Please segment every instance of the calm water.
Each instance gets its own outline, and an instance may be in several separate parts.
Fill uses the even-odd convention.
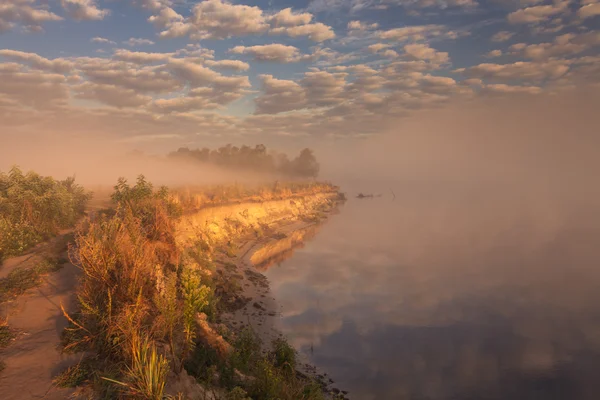
[[[600,224],[589,203],[577,205],[550,201],[542,196],[509,195],[499,196],[485,191],[438,194],[424,191],[413,195],[399,195],[394,202],[389,195],[380,198],[360,200],[352,198],[316,234],[304,247],[296,249],[292,257],[271,266],[266,273],[282,310],[281,328],[300,352],[334,379],[338,388],[348,390],[351,399],[600,399]]]

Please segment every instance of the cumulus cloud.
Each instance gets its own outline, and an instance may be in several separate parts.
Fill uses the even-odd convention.
[[[322,23],[311,23],[313,16],[309,13],[295,13],[289,8],[284,9],[273,15],[266,15],[261,8],[254,6],[232,4],[223,0],[204,0],[193,7],[191,15],[185,18],[169,7],[163,7],[157,15],[150,17],[149,21],[162,30],[159,36],[168,38],[188,36],[194,40],[209,39],[223,39],[240,36],[263,34],[267,32],[295,37],[305,36],[314,41],[321,42],[335,37],[332,28]]]
[[[505,31],[501,31],[494,34],[491,39],[494,42],[504,42],[509,40],[513,37],[515,33],[513,32]]]
[[[116,45],[116,42],[110,40],[105,38],[99,37],[95,37],[90,40],[93,43],[107,44]]]
[[[590,32],[582,34],[576,34],[570,33],[557,36],[554,41],[528,45],[524,43],[519,43],[512,45],[509,49],[513,55],[517,55],[534,60],[542,60],[554,57],[570,56],[581,53],[595,46],[600,45],[600,32]]]
[[[375,44],[369,45],[367,48],[368,51],[372,53],[377,53],[381,51],[390,47],[390,45],[389,44],[381,43],[377,43]]]
[[[335,33],[331,27],[319,22],[310,24],[285,27],[278,27],[272,28],[270,32],[273,34],[284,34],[291,37],[297,37],[306,36],[311,40],[317,42],[323,42],[323,41],[335,38]]]
[[[394,40],[402,42],[407,41],[423,41],[430,38],[439,37],[443,37],[452,38],[457,37],[455,33],[447,30],[445,26],[441,25],[429,24],[431,25],[421,25],[407,26],[378,32],[377,36],[382,39]]]
[[[538,23],[546,20],[557,14],[564,12],[568,7],[569,1],[564,1],[549,5],[543,5],[523,8],[509,14],[507,18],[510,23],[515,24],[529,24]]]
[[[377,29],[380,25],[377,23],[364,23],[360,21],[356,20],[352,21],[350,21],[347,25],[347,29],[353,31],[351,30],[360,31],[365,31]]]
[[[512,94],[516,93],[521,94],[538,94],[542,92],[542,88],[535,86],[520,86],[516,85],[496,84],[489,84],[484,87],[483,91],[488,93],[503,94]]]
[[[131,38],[127,40],[122,43],[131,46],[149,45],[153,45],[155,44],[152,40],[141,38]]]
[[[450,60],[449,56],[447,52],[440,52],[432,48],[425,44],[408,44],[404,46],[405,53],[410,57],[417,60],[425,60],[437,64],[444,64],[449,62]]]
[[[262,33],[266,32],[269,28],[262,10],[257,6],[236,5],[220,0],[204,0],[193,7],[191,16],[185,19],[171,9],[167,9],[156,17],[149,20],[166,29],[159,34],[163,37],[179,37],[188,35],[193,39],[223,39],[235,36],[243,36]]]
[[[132,89],[127,89],[120,86],[109,84],[101,84],[89,82],[86,82],[72,87],[76,98],[90,100],[98,101],[105,104],[119,108],[126,107],[135,107],[142,106],[149,103],[151,99],[151,96],[142,95]]]
[[[502,56],[502,51],[498,49],[496,49],[488,52],[485,56],[487,58],[494,58]]]
[[[290,80],[284,80],[275,78],[271,75],[259,75],[262,86],[262,92],[260,96],[255,99],[256,110],[255,114],[273,114],[303,108],[306,103],[305,90],[297,83]]]
[[[280,44],[269,44],[267,45],[260,45],[247,47],[245,46],[237,46],[229,50],[230,53],[239,54],[247,54],[253,56],[254,60],[263,61],[285,63],[297,62],[303,59],[303,57],[297,47]]]
[[[245,71],[249,70],[250,66],[248,63],[243,62],[239,60],[220,60],[216,61],[212,60],[208,60],[204,63],[211,67],[226,69],[229,69],[237,71]]]
[[[600,3],[588,3],[590,4],[583,5],[577,12],[578,16],[585,19],[586,18],[590,18],[595,16],[600,15]]]
[[[564,75],[569,70],[569,66],[565,61],[557,60],[539,63],[531,62],[523,62],[521,61],[509,64],[499,64],[485,63],[470,67],[458,69],[454,71],[471,78],[476,78],[506,81],[520,80],[531,81],[539,81],[547,79],[557,79]]]
[[[58,107],[66,105],[69,98],[69,92],[66,77],[62,74],[41,70],[33,70],[17,63],[0,63],[0,95],[5,95],[12,100],[12,104],[17,104],[22,107],[31,107],[38,110],[52,109]],[[31,115],[30,112],[25,115]]]
[[[35,53],[30,53],[19,51],[5,49],[0,51],[0,56],[9,59],[24,62],[31,66],[31,68],[47,71],[58,73],[66,73],[72,70],[74,63],[68,60],[60,58],[52,60],[42,57]]]
[[[287,26],[293,26],[304,25],[309,24],[312,20],[314,16],[310,13],[294,13],[291,8],[283,9],[269,18],[269,20],[274,27]]]
[[[114,59],[119,60],[130,62],[137,64],[150,64],[158,62],[163,62],[167,60],[175,54],[173,53],[157,53],[137,52],[133,52],[128,50],[122,49],[117,49],[114,53]]]
[[[14,0],[0,3],[0,34],[10,30],[19,25],[24,25],[29,31],[39,31],[44,22],[53,21],[60,21],[64,19],[35,2],[35,0]]]
[[[108,9],[99,9],[95,0],[61,0],[62,6],[69,17],[70,17],[76,20],[102,20],[111,13]]]

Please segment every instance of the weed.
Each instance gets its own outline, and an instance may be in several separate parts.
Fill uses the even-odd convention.
[[[277,367],[287,371],[294,371],[296,367],[296,351],[285,339],[281,338],[276,338],[273,342],[274,365]]]
[[[169,369],[169,363],[163,356],[158,354],[155,345],[145,336],[139,336],[135,335],[131,337],[131,354],[132,358],[131,365],[127,367],[125,373],[126,381],[124,382],[105,377],[103,378],[106,380],[120,386],[122,394],[128,397],[152,400],[162,400],[166,379]]]
[[[8,346],[10,342],[15,336],[13,332],[11,330],[8,325],[8,321],[4,318],[0,317],[0,348],[3,348]]]
[[[77,364],[66,369],[55,377],[53,380],[54,385],[61,388],[74,388],[82,384],[90,379],[93,375],[93,370],[90,364],[84,361]]]
[[[0,279],[0,303],[10,300],[41,284],[41,277],[49,273],[54,272],[63,266],[56,261],[51,259],[45,259],[32,268],[15,268],[7,277]]]

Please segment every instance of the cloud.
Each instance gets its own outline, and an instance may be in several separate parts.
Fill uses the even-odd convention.
[[[10,30],[20,24],[26,27],[31,31],[40,31],[42,23],[50,21],[61,21],[63,18],[48,10],[42,6],[38,5],[35,0],[14,0],[0,3],[0,34]]]
[[[514,55],[518,55],[533,60],[544,60],[553,57],[558,57],[574,55],[585,51],[595,46],[600,45],[600,32],[590,32],[582,34],[576,34],[570,33],[557,36],[553,42],[548,42],[529,45],[522,43],[513,44],[509,49]]]
[[[61,0],[62,6],[69,17],[76,20],[102,20],[111,13],[108,9],[99,9],[96,4],[96,0]]]
[[[239,54],[247,54],[253,56],[254,60],[259,61],[263,61],[285,63],[297,62],[303,59],[303,57],[297,47],[280,44],[269,44],[267,45],[260,45],[248,47],[244,46],[237,46],[229,50],[230,53]]]
[[[181,81],[194,87],[216,87],[222,90],[237,91],[251,87],[247,76],[225,76],[211,69],[184,59],[171,59],[167,65],[166,68],[173,72],[176,77]]]
[[[492,50],[487,53],[484,57],[489,58],[494,58],[502,56],[502,51],[498,49],[494,50]]]
[[[377,43],[375,44],[369,45],[367,48],[368,51],[372,53],[376,53],[382,50],[389,48],[390,46],[389,44],[381,43]]]
[[[270,34],[284,34],[294,38],[302,36],[306,36],[311,40],[317,42],[322,42],[326,40],[332,39],[336,36],[332,28],[322,23],[313,23],[309,24],[287,27],[275,27],[270,30]]]
[[[504,42],[510,40],[515,34],[514,32],[504,31],[500,31],[493,35],[491,39],[494,42]]]
[[[290,26],[307,25],[312,21],[313,17],[312,13],[293,13],[291,8],[283,9],[269,18],[269,20],[274,27],[286,26]]]
[[[116,45],[116,42],[110,40],[105,38],[99,37],[95,37],[90,40],[90,41],[94,43],[107,44]]]
[[[429,25],[423,25],[407,26],[378,32],[376,36],[382,39],[395,40],[400,42],[409,41],[421,41],[435,37],[446,37],[451,38],[455,37],[455,33],[447,30],[445,26],[431,24]]]
[[[245,71],[249,70],[250,66],[248,63],[243,62],[239,60],[220,60],[218,61],[208,60],[204,63],[211,67],[227,69],[238,71]]]
[[[377,29],[379,25],[380,24],[376,23],[367,24],[357,20],[353,20],[355,21],[350,21],[347,25],[347,30],[365,31]]]
[[[569,66],[565,61],[558,60],[539,63],[533,62],[517,62],[510,64],[497,64],[485,63],[470,67],[457,69],[454,72],[460,73],[468,77],[473,78],[487,79],[505,81],[521,80],[530,81],[539,81],[547,79],[557,79],[564,75],[569,70]]]
[[[408,44],[404,46],[405,53],[411,58],[418,60],[423,60],[431,62],[435,64],[444,64],[449,62],[450,60],[449,56],[447,52],[440,52],[430,47],[426,44]]]
[[[303,108],[306,103],[305,90],[297,83],[290,80],[283,80],[275,78],[271,75],[259,75],[262,86],[262,92],[260,96],[255,99],[255,103],[256,109],[255,114],[273,114]]]
[[[131,38],[126,41],[123,42],[123,43],[133,47],[133,46],[148,45],[153,45],[155,44],[152,40],[140,38]]]
[[[535,86],[521,86],[501,84],[489,84],[484,87],[483,91],[488,93],[505,94],[516,94],[514,93],[523,94],[538,94],[542,92],[542,88]]]
[[[383,0],[382,3],[387,4],[397,5],[409,8],[439,8],[444,9],[453,7],[472,8],[477,7],[478,3],[474,0],[407,0]]]
[[[69,97],[69,93],[67,84],[67,80],[63,74],[51,72],[42,69],[38,70],[32,70],[22,65],[15,63],[0,63],[0,95],[5,95],[12,100],[12,104],[18,104],[23,107],[31,107],[37,110],[43,110],[56,108],[67,104]],[[31,117],[31,111],[25,115]]]
[[[578,16],[585,19],[586,18],[590,18],[595,16],[600,15],[600,3],[591,3],[583,6],[577,11]]]
[[[237,5],[229,3],[223,0],[204,0],[193,7],[191,15],[186,18],[176,12],[171,8],[165,7],[156,15],[148,18],[154,25],[163,30],[160,34],[161,37],[168,38],[188,36],[194,40],[209,39],[224,39],[239,36],[263,34],[268,32],[272,34],[281,34],[293,37],[307,36],[311,40],[319,42],[334,38],[335,34],[332,28],[322,23],[311,23],[313,16],[309,13],[293,13],[289,7],[271,15],[266,15],[258,6]]]
[[[148,104],[152,98],[150,96],[142,95],[132,89],[127,89],[120,86],[108,84],[99,84],[90,82],[86,82],[72,87],[76,98],[81,99],[97,101],[105,104],[119,108],[126,107],[138,107]]]
[[[167,60],[175,54],[173,53],[157,53],[137,52],[133,52],[128,50],[122,49],[117,49],[114,53],[114,58],[118,60],[130,62],[137,64],[150,64],[158,62],[163,62]]]
[[[5,58],[19,61],[27,63],[33,68],[36,69],[58,73],[66,73],[72,70],[74,66],[74,63],[68,60],[60,58],[52,60],[47,59],[38,55],[35,53],[30,53],[19,51],[5,49],[0,51],[0,56]]]
[[[236,5],[220,0],[204,0],[193,7],[191,17],[184,19],[171,9],[167,9],[157,17],[151,17],[150,21],[166,29],[159,34],[163,37],[179,37],[188,35],[193,39],[223,39],[238,36],[244,36],[266,32],[269,28],[262,10],[257,6]]]
[[[567,9],[569,1],[561,1],[563,2],[558,2],[553,5],[543,5],[524,8],[516,11],[509,14],[507,18],[511,24],[532,24],[544,21],[557,14],[561,13]]]

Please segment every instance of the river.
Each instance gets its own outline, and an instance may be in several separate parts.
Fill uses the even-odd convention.
[[[335,381],[334,387],[348,391],[350,399],[462,399],[558,400],[599,399],[600,387],[600,226],[595,213],[566,201],[551,201],[538,194],[492,192],[482,188],[452,192],[396,190],[395,200],[390,191],[382,188],[382,197],[356,199],[352,195],[344,206],[316,231],[312,239],[266,269],[272,291],[281,309],[279,327],[301,354]]]

